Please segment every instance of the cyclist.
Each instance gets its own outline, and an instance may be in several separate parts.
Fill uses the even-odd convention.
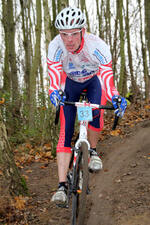
[[[112,101],[116,109],[116,113],[120,116],[123,116],[126,106],[126,102],[125,98],[121,97],[121,112],[118,108],[117,101],[119,94],[117,90],[115,89],[113,81],[112,62],[110,50],[106,43],[98,37],[92,34],[86,32],[85,28],[86,22],[86,17],[79,8],[71,7],[66,7],[57,16],[55,22],[55,27],[58,29],[59,33],[49,44],[47,61],[50,80],[50,87],[49,92],[51,103],[57,106],[60,99],[70,101],[78,101],[82,91],[86,89],[89,102],[99,104],[106,104],[107,100]],[[75,106],[65,106],[60,106],[60,133],[57,148],[57,158],[59,182],[58,191],[52,196],[52,201],[63,203],[67,201],[67,197],[66,192],[67,188],[66,179],[66,175],[68,170],[71,154],[71,140],[73,135],[76,112]],[[96,171],[102,169],[102,160],[97,156],[96,147],[99,137],[99,133],[103,127],[103,110],[93,110],[93,121],[89,122],[88,133],[88,139],[93,150],[91,156],[89,164],[89,170]],[[63,91],[63,97],[59,95],[59,90]]]

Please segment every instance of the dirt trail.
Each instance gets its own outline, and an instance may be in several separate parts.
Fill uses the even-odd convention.
[[[88,197],[88,210],[85,225],[150,225],[150,121],[146,121],[138,125],[130,131],[130,133],[126,138],[115,137],[111,137],[99,144],[98,149],[105,152],[103,160],[104,168],[100,173],[90,175],[90,179],[91,193]],[[25,168],[24,175],[30,168],[33,172],[29,176],[28,183],[32,198],[30,205],[34,206],[30,210],[30,216],[28,216],[28,224],[33,225],[69,225],[70,214],[70,210],[57,208],[50,202],[50,199],[57,186],[57,171],[56,162],[50,162],[45,169],[41,170],[41,164],[35,163]]]
[[[103,159],[104,165],[104,169],[101,173],[96,175],[93,180],[95,179],[95,184],[96,184],[92,193],[93,204],[87,224],[92,225],[150,225],[150,154],[150,123],[146,123],[142,126],[136,127],[136,129],[130,137],[121,140],[117,140],[114,144],[113,142],[114,140],[105,143],[107,144],[99,147],[103,147],[107,153],[107,156]]]

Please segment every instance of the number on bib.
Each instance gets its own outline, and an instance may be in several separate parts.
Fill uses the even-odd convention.
[[[81,121],[92,121],[93,119],[92,112],[92,108],[88,106],[84,106],[86,107],[79,107],[77,108],[78,120]]]

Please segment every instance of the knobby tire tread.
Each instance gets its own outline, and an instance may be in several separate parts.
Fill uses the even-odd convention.
[[[72,205],[72,225],[83,225],[85,216],[86,204],[87,193],[88,183],[88,147],[86,143],[84,141],[81,145],[80,150],[80,152],[76,160],[76,168],[74,168],[73,177],[74,183],[75,181],[74,185],[79,185],[79,174],[81,169],[83,172],[83,177],[82,190],[80,194],[73,194]],[[81,164],[82,161],[82,166]]]

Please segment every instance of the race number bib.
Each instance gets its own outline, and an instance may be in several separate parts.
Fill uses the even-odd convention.
[[[88,106],[84,106],[86,107],[79,107],[77,108],[78,120],[81,121],[92,121],[93,119],[92,112],[92,108]]]

